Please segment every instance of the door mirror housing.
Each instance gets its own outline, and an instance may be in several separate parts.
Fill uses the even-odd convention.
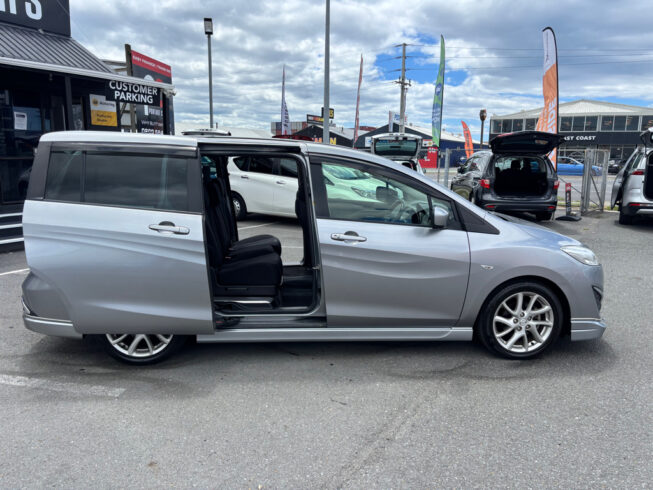
[[[437,229],[441,229],[445,228],[448,222],[449,214],[447,211],[438,206],[433,205],[432,214],[433,219],[432,224],[433,228]]]

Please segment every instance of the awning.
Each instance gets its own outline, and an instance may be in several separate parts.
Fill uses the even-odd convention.
[[[0,23],[0,65],[6,65],[68,74],[108,80],[117,80],[157,87],[167,91],[174,91],[173,85],[117,74],[98,58],[72,38],[7,24]]]

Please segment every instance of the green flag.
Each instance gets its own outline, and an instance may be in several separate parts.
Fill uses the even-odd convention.
[[[435,90],[433,102],[432,117],[432,145],[436,147],[440,147],[440,140],[442,117],[443,94],[444,84],[445,58],[445,44],[443,36],[441,34],[440,51],[440,60],[438,74],[435,86]]]

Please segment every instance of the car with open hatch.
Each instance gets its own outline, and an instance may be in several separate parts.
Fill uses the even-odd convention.
[[[186,137],[101,132],[54,132],[42,136],[32,170],[23,217],[26,257],[30,270],[22,286],[23,319],[27,328],[42,334],[99,341],[109,354],[132,365],[157,362],[176,352],[190,337],[199,342],[378,341],[479,340],[493,352],[509,358],[524,359],[536,356],[550,347],[560,335],[569,335],[573,341],[600,338],[606,326],[600,315],[604,273],[596,256],[578,241],[534,225],[487,212],[426,177],[388,159],[346,148],[288,140]],[[303,259],[295,264],[283,261],[281,240],[271,234],[239,238],[227,169],[230,161],[255,156],[295,161],[298,185],[294,203],[302,235]],[[326,182],[336,174],[366,180],[361,193],[346,191]]]

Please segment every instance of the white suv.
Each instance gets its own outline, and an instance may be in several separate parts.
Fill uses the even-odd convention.
[[[230,185],[233,199],[234,211],[238,220],[246,219],[247,213],[259,213],[269,215],[289,217],[296,217],[295,208],[295,203],[298,186],[296,161],[288,158],[253,155],[229,158],[228,168]]]

